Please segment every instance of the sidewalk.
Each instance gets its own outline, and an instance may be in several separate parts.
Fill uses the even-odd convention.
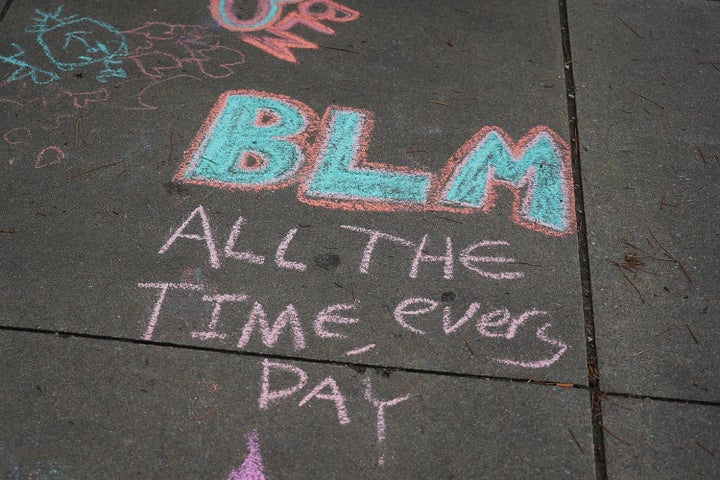
[[[216,480],[562,478],[578,479],[714,478],[720,470],[720,386],[714,374],[720,340],[720,203],[715,192],[720,176],[720,1],[499,1],[345,0],[65,1],[6,0],[0,23],[0,176],[0,299],[0,479],[180,478]]]

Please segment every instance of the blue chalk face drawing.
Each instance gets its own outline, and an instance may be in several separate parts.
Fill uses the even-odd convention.
[[[92,65],[98,65],[102,68],[95,78],[103,84],[112,78],[126,78],[127,74],[120,65],[123,57],[128,56],[128,47],[124,35],[116,28],[102,21],[77,15],[62,16],[63,6],[52,12],[47,13],[40,10],[35,10],[38,16],[34,19],[35,23],[27,28],[26,31],[36,33],[36,41],[51,64],[59,71],[66,72]],[[47,84],[60,78],[56,72],[41,69],[25,60],[25,50],[19,45],[12,42],[11,46],[17,51],[9,56],[0,55],[0,61],[17,67],[5,80],[7,83],[29,77],[35,84]]]
[[[9,56],[0,55],[0,61],[15,66],[17,69],[4,79],[8,83],[30,77],[35,84],[41,85],[48,84],[60,78],[56,73],[40,69],[30,64],[23,60],[25,53],[24,49],[19,45],[11,42],[10,46],[16,49],[16,53]]]

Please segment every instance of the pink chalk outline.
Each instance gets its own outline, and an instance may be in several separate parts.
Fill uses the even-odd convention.
[[[313,135],[318,121],[317,115],[310,107],[288,96],[252,90],[230,90],[221,94],[194,139],[185,153],[183,161],[173,178],[174,182],[181,182],[234,190],[250,191],[282,189],[296,182],[296,175],[290,175],[284,181],[268,184],[237,184],[214,180],[185,178],[185,174],[194,164],[205,147],[213,132],[216,124],[226,106],[229,97],[234,95],[273,99],[284,103],[289,107],[295,109],[302,116],[304,127],[296,135],[282,138],[299,148],[299,155],[297,168],[301,169],[310,148],[308,142],[308,136]],[[261,112],[254,122],[262,122],[267,111]]]
[[[514,197],[512,208],[511,220],[515,223],[529,229],[552,236],[562,236],[571,233],[574,229],[574,197],[570,155],[569,148],[563,139],[548,127],[544,126],[537,126],[532,129],[516,143],[498,126],[489,126],[483,128],[471,137],[450,159],[438,175],[439,180],[432,192],[430,203],[438,205],[441,210],[470,214],[477,209],[470,207],[449,205],[441,203],[441,198],[444,188],[448,188],[459,172],[456,168],[464,162],[469,154],[492,132],[496,133],[502,140],[514,159],[520,159],[535,142],[539,135],[548,135],[556,147],[556,153],[561,160],[562,165],[560,174],[564,186],[563,199],[566,228],[563,232],[538,223],[528,221],[522,218],[521,213],[529,210],[529,202],[533,194],[530,190],[521,196],[523,189],[534,183],[527,173],[518,184],[496,179],[494,175],[488,175],[485,197],[481,211],[487,213],[494,208],[498,196],[497,187],[504,187],[511,191]]]

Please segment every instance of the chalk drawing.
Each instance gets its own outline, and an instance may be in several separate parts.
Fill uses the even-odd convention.
[[[97,81],[105,83],[112,78],[126,78],[127,74],[120,65],[123,58],[128,55],[128,47],[124,35],[115,27],[97,19],[75,15],[63,16],[63,5],[52,12],[45,12],[35,9],[37,16],[33,25],[27,27],[26,31],[36,33],[35,41],[45,55],[46,59],[57,71],[66,72],[97,64],[102,68],[96,76]],[[8,55],[0,55],[0,62],[6,63],[17,68],[4,80],[6,83],[29,78],[36,84],[43,85],[57,80],[61,77],[56,71],[44,70],[24,60],[25,51],[20,45],[12,43],[15,53]]]
[[[232,0],[210,0],[210,11],[217,24],[228,30],[238,32],[241,40],[287,62],[297,63],[297,59],[290,49],[317,49],[319,45],[289,31],[299,25],[323,34],[334,35],[334,30],[322,22],[349,22],[359,18],[360,13],[332,0],[257,0],[255,12],[252,17],[245,19],[238,18],[236,3],[248,3]]]
[[[310,180],[301,185],[299,198],[307,203],[333,208],[344,208],[352,210],[366,210],[393,211],[394,204],[409,205],[422,205],[427,201],[431,178],[429,174],[400,167],[392,168],[378,164],[365,162],[366,152],[374,123],[372,112],[340,107],[329,107],[325,115],[320,129],[322,137],[319,143],[316,163],[309,176]]]
[[[198,291],[202,290],[202,286],[193,284],[160,282],[158,283],[150,283],[140,282],[137,287],[144,288],[154,288],[158,290],[158,297],[154,306],[143,337],[146,340],[151,340],[158,321],[159,314],[168,290],[174,289]]]
[[[259,435],[256,428],[245,436],[247,444],[247,454],[241,466],[230,473],[226,480],[265,480],[264,471],[264,467],[260,448]]]
[[[263,344],[270,349],[274,346],[283,330],[289,326],[293,337],[293,345],[295,350],[301,350],[305,348],[305,335],[302,328],[297,310],[292,304],[288,304],[284,310],[278,315],[272,327],[269,325],[264,307],[259,302],[255,302],[247,322],[243,328],[241,336],[237,344],[237,348],[244,348],[247,344],[256,326],[259,325]]]
[[[191,338],[198,338],[204,340],[216,339],[223,340],[226,338],[226,334],[218,333],[217,330],[222,304],[226,302],[243,302],[248,299],[248,296],[244,294],[225,294],[223,295],[204,295],[202,300],[208,302],[213,302],[214,306],[210,322],[206,331],[195,331],[191,333]]]
[[[551,236],[568,235],[573,229],[573,196],[569,150],[563,140],[548,128],[541,126],[532,129],[516,144],[499,127],[484,127],[459,149],[438,174],[365,161],[373,122],[372,112],[337,106],[328,107],[321,122],[308,106],[286,96],[247,90],[236,90],[222,94],[187,152],[183,164],[174,176],[175,181],[242,190],[274,190],[299,182],[298,198],[301,202],[332,209],[384,211],[445,211],[468,214],[478,211],[488,213],[495,205],[499,188],[506,188],[514,195],[510,218],[519,225]],[[424,256],[420,254],[415,261],[444,261],[447,257]],[[464,262],[484,261],[466,251]],[[446,261],[446,279],[452,276],[451,264]],[[309,145],[309,139],[317,130],[318,134],[314,146]]]
[[[368,344],[366,346],[351,350],[345,353],[346,356],[351,356],[360,355],[369,351],[375,348],[377,344]]]
[[[261,385],[261,391],[258,403],[260,409],[264,410],[269,408],[270,404],[290,396],[304,388],[308,380],[308,374],[302,369],[290,364],[264,359],[262,363],[263,371]],[[279,390],[272,390],[270,387],[270,376],[273,369],[277,371],[282,371],[294,374],[297,378],[297,383],[287,388]]]
[[[550,358],[532,361],[527,361],[507,359],[493,359],[497,362],[506,365],[537,369],[542,368],[546,368],[557,362],[563,355],[568,348],[567,344],[559,340],[550,338],[545,331],[552,326],[549,322],[536,330],[536,337],[547,344],[557,347],[558,351],[552,356]]]
[[[261,391],[258,402],[260,410],[266,410],[282,400],[287,399],[297,394],[307,386],[309,378],[308,373],[300,367],[286,363],[270,360],[266,358],[262,361]],[[364,397],[376,410],[376,433],[379,452],[378,464],[382,466],[385,462],[387,434],[386,409],[401,404],[411,397],[410,393],[388,400],[382,400],[375,397],[373,393],[372,379],[366,376],[361,379],[364,387]],[[351,420],[346,407],[346,400],[334,378],[329,376],[316,384],[298,403],[298,407],[302,407],[313,399],[326,400],[332,402],[337,411],[338,424],[342,426],[350,424]],[[277,374],[283,378],[285,388],[273,389],[271,385],[271,378],[273,373]],[[289,381],[288,377],[294,377],[294,381]],[[320,393],[327,390],[329,393]]]
[[[299,402],[298,406],[302,406],[304,405],[313,398],[328,400],[334,402],[336,406],[338,416],[338,420],[341,425],[346,425],[350,422],[345,405],[345,398],[341,393],[335,380],[331,377],[327,377],[320,383]],[[324,388],[329,388],[331,392],[330,394],[319,394]]]
[[[212,235],[212,231],[210,227],[209,220],[201,204],[192,212],[181,226],[175,231],[161,248],[158,253],[163,254],[167,252],[177,239],[181,238],[204,241],[207,247],[209,255],[209,259],[211,267],[216,269],[220,267],[220,263],[215,242]],[[184,233],[185,230],[196,216],[200,217],[203,231],[203,235],[188,233]]]
[[[35,84],[42,85],[47,84],[59,79],[59,75],[54,72],[43,70],[36,66],[32,65],[23,59],[25,55],[25,50],[19,45],[15,43],[10,43],[10,46],[15,49],[15,53],[8,55],[4,55],[0,54],[0,62],[8,64],[17,68],[3,79],[2,82],[7,83],[24,79],[29,77]]]
[[[384,465],[386,452],[386,431],[385,408],[397,405],[405,401],[410,398],[409,394],[386,401],[382,401],[373,397],[372,383],[369,377],[364,377],[363,382],[365,389],[364,395],[366,400],[373,404],[377,409],[377,415],[376,428],[378,444],[380,448],[380,453],[378,461],[378,465]]]
[[[372,257],[372,256],[379,239],[387,240],[406,247],[415,247],[414,243],[408,240],[389,234],[380,231],[367,229],[349,225],[342,225],[341,228],[370,235],[364,250],[359,269],[361,273],[368,274]]]
[[[276,251],[275,258],[276,265],[279,267],[292,270],[296,270],[302,272],[306,271],[307,265],[300,262],[293,262],[285,259],[285,255],[288,248],[294,237],[297,232],[297,228],[290,229],[282,240]]]
[[[50,165],[58,164],[65,158],[65,154],[62,149],[56,146],[49,146],[42,149],[38,155],[35,162],[35,168],[43,168]]]
[[[358,323],[360,319],[354,318],[350,318],[334,313],[340,311],[346,311],[355,309],[356,305],[354,304],[338,304],[327,307],[318,314],[314,323],[314,328],[316,335],[320,338],[348,338],[345,334],[328,330],[325,325],[329,323],[333,324],[350,325]]]
[[[239,216],[232,229],[224,248],[225,257],[246,261],[250,263],[260,265],[264,264],[265,259],[264,256],[258,255],[251,252],[237,252],[233,250],[240,234],[240,229],[245,223],[245,219],[241,216]]]
[[[10,53],[0,51],[0,66],[10,69],[0,82],[0,125],[8,126],[0,129],[3,141],[16,148],[23,148],[33,138],[41,138],[47,143],[31,154],[39,166],[56,165],[53,153],[63,161],[67,155],[68,135],[85,140],[79,123],[86,112],[101,106],[128,111],[155,110],[159,107],[149,100],[149,93],[181,78],[200,81],[226,78],[236,73],[238,66],[244,64],[244,55],[241,51],[222,45],[220,36],[203,26],[150,21],[130,30],[122,31],[101,21],[77,15],[63,16],[61,10],[43,14],[29,30],[35,35],[28,41],[37,46],[26,51],[18,44],[9,44]],[[92,87],[87,87],[85,69],[97,65],[101,71],[97,73]],[[76,73],[72,84],[64,83],[62,87],[52,86],[64,73]],[[107,86],[112,79],[113,86]]]
[[[508,188],[515,197],[512,219],[518,224],[553,235],[568,232],[573,203],[572,186],[568,151],[559,137],[546,127],[537,127],[532,130],[516,144],[499,127],[485,127],[460,148],[441,175],[441,183],[445,184],[439,200],[440,204],[479,209],[486,212],[494,207],[497,195],[496,188],[502,186]]]
[[[306,106],[288,97],[246,90],[239,90],[223,93],[190,148],[190,153],[174,180],[247,190],[256,190],[272,188],[281,188],[295,181],[295,177],[304,162],[306,149],[305,140],[308,127],[316,121],[316,115]]]

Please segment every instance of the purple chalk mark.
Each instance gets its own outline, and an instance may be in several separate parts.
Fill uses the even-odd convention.
[[[416,245],[412,242],[383,232],[347,225],[341,225],[341,228],[370,235],[370,237],[366,245],[360,265],[360,272],[367,274],[369,270],[372,255],[377,242],[380,238],[394,242],[407,247],[413,247]]]
[[[174,289],[198,291],[202,290],[203,286],[193,284],[181,283],[177,284],[173,283],[166,283],[138,283],[139,288],[155,288],[159,290],[158,298],[154,306],[143,337],[146,340],[151,340],[155,329],[163,302],[168,289]]]
[[[536,337],[544,342],[559,348],[558,352],[550,358],[536,361],[519,361],[508,359],[492,359],[497,362],[506,365],[537,369],[542,368],[546,368],[557,362],[563,355],[569,346],[561,341],[550,338],[546,333],[546,329],[552,326],[549,322],[545,324],[536,331]]]
[[[158,254],[165,254],[178,238],[185,238],[193,240],[204,240],[208,249],[211,267],[215,269],[220,268],[220,263],[215,242],[213,237],[208,218],[202,205],[199,205],[188,217],[184,222],[171,236],[159,251]],[[195,217],[200,215],[203,231],[203,235],[183,233],[185,229]]]
[[[236,252],[233,250],[240,234],[241,227],[245,224],[245,219],[241,216],[239,216],[232,229],[225,246],[224,251],[226,257],[246,261],[249,263],[260,265],[264,264],[265,259],[264,256],[258,255],[251,252]]]
[[[298,229],[295,228],[288,231],[278,248],[275,255],[275,261],[278,267],[294,270],[297,270],[302,272],[307,269],[307,265],[297,262],[293,262],[285,260],[285,254]]]
[[[359,355],[366,352],[376,348],[376,344],[370,344],[363,347],[352,350],[345,353],[346,356],[350,356]]]
[[[484,256],[477,256],[473,255],[474,250],[481,247],[496,246],[500,245],[504,246],[510,244],[505,241],[492,241],[488,240],[473,244],[467,247],[460,253],[459,258],[460,262],[468,269],[484,277],[499,280],[510,280],[524,277],[524,272],[509,272],[493,273],[482,270],[473,264],[473,262],[492,263],[512,263],[516,261],[512,258]]]
[[[195,331],[191,333],[192,338],[198,338],[204,340],[216,339],[223,340],[226,338],[226,334],[221,334],[217,332],[217,327],[219,320],[221,310],[223,302],[241,302],[247,300],[248,296],[244,294],[239,294],[235,295],[231,294],[227,294],[223,295],[204,295],[202,300],[206,302],[215,302],[210,323],[207,331]]]
[[[305,387],[308,377],[305,371],[299,368],[289,364],[264,359],[262,363],[263,369],[261,388],[261,392],[259,400],[259,408],[262,410],[269,408],[270,403],[274,402],[280,399],[288,397]],[[298,377],[298,383],[285,389],[272,391],[270,388],[270,378],[271,368],[288,372],[293,373]]]
[[[384,465],[385,459],[386,430],[385,413],[385,407],[394,406],[410,398],[410,394],[387,401],[383,401],[373,398],[372,387],[372,383],[370,377],[364,377],[363,382],[365,386],[365,390],[364,395],[365,399],[378,409],[377,414],[377,435],[378,441],[381,451],[378,462],[379,465]]]
[[[260,450],[260,446],[257,429],[255,429],[245,436],[247,443],[247,448],[248,452],[246,457],[241,466],[237,469],[232,471],[226,480],[265,480],[263,463]]]
[[[333,401],[336,405],[339,423],[343,425],[349,424],[350,422],[345,405],[345,398],[341,393],[335,380],[331,377],[327,377],[299,402],[298,406],[303,406],[314,397],[320,399]],[[330,388],[331,392],[330,394],[319,394],[326,387]]]
[[[417,249],[411,268],[409,276],[413,279],[417,278],[420,262],[444,262],[444,279],[453,279],[453,259],[452,240],[450,237],[446,237],[446,251],[445,255],[437,256],[424,253],[428,235],[426,233]]]

